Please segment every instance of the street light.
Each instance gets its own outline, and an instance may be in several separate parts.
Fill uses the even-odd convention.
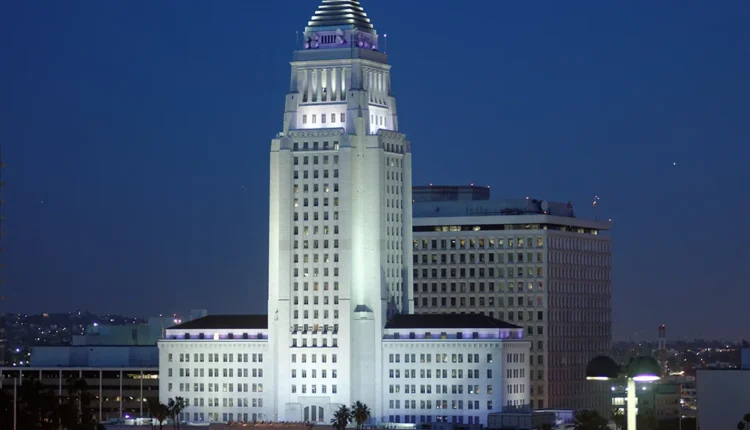
[[[603,381],[617,379],[624,377],[627,379],[627,403],[626,407],[627,415],[627,425],[629,430],[636,430],[636,388],[635,381],[643,382],[654,381],[660,379],[661,368],[654,358],[643,356],[632,358],[627,366],[621,367],[611,358],[606,356],[597,356],[588,363],[586,370],[586,379]]]

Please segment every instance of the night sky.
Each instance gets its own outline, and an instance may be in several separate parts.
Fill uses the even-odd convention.
[[[613,219],[614,339],[655,339],[658,324],[667,324],[669,338],[740,338],[747,334],[750,294],[747,272],[750,237],[745,221],[750,208],[750,3],[746,1],[533,2],[487,1],[361,0],[380,35],[387,33],[394,93],[397,98],[401,128],[412,142],[415,184],[490,184],[494,197],[526,197],[575,203],[579,216],[592,217],[591,198],[601,196],[599,217]],[[318,0],[170,1],[0,1],[0,137],[4,162],[4,310],[29,313],[86,310],[144,316],[206,308],[213,313],[266,313],[269,140],[280,130],[296,30],[302,32]]]

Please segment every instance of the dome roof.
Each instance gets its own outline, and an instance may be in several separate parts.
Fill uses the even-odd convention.
[[[357,29],[372,32],[374,31],[374,27],[361,6],[359,0],[323,0],[308,24],[307,30],[311,31],[334,28],[349,29]]]
[[[654,358],[646,356],[639,356],[641,357],[636,357],[631,360],[627,367],[627,371],[628,377],[632,378],[638,381],[651,381],[660,379],[662,369],[659,364]]]
[[[618,378],[620,373],[620,367],[610,357],[604,356],[597,356],[589,362],[586,368],[586,378],[592,380],[609,380]]]

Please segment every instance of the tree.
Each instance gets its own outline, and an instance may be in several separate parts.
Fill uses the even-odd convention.
[[[608,422],[606,419],[597,412],[592,410],[577,410],[574,415],[574,430],[606,430]]]
[[[371,416],[371,412],[368,406],[360,401],[356,401],[351,408],[351,419],[357,423],[357,428],[358,430],[362,428],[364,424],[368,421]]]
[[[84,379],[72,379],[68,381],[67,395],[59,399],[52,390],[48,389],[38,380],[28,380],[17,387],[17,423],[19,429],[44,429],[55,430],[61,428],[68,430],[101,430],[101,426],[94,418],[93,410],[89,406],[92,397],[88,392],[88,387]],[[12,416],[12,395],[4,391],[0,395],[0,413],[4,416]],[[0,425],[0,430],[8,430],[13,420],[1,420]]]
[[[618,409],[614,409],[611,414],[611,420],[614,424],[617,430],[625,430],[627,427],[627,420],[625,415],[622,410]]]
[[[72,378],[67,381],[67,398],[65,402],[59,406],[61,421],[63,416],[68,423],[66,427],[65,423],[62,427],[71,430],[96,430],[100,428],[98,421],[95,416],[95,412],[91,405],[94,397],[89,391],[89,386],[85,379],[81,378]]]
[[[24,429],[28,428],[45,429],[52,429],[56,428],[58,419],[57,402],[55,395],[49,390],[38,380],[26,381],[17,388],[17,420],[18,428]]]
[[[149,416],[151,419],[151,427],[153,430],[154,424],[153,422],[155,418],[156,420],[157,414],[158,412],[161,404],[157,398],[148,398],[147,401]]]
[[[61,423],[64,428],[85,430],[96,429],[97,425],[93,410],[90,406],[93,397],[89,392],[89,388],[85,379],[79,378],[72,378],[67,381],[67,399],[59,408],[61,419]]]
[[[159,401],[155,408],[154,415],[159,423],[159,429],[162,430],[163,428],[163,422],[168,418],[169,414],[169,408]]]
[[[738,430],[745,430],[745,425],[744,421],[739,421],[736,427],[737,429]]]
[[[174,399],[169,399],[167,404],[168,414],[173,420],[173,428],[179,429],[179,417],[182,412],[185,408],[185,399],[182,397],[177,397]]]
[[[0,389],[0,417],[12,417],[13,413],[13,397],[12,392],[5,390]],[[0,419],[0,430],[12,430],[12,419]]]
[[[750,428],[750,413],[746,413],[743,417],[743,421],[745,422],[745,426],[746,428]]]
[[[339,430],[344,430],[350,422],[352,415],[351,410],[345,406],[342,405],[334,414],[334,416],[331,421],[334,427]]]

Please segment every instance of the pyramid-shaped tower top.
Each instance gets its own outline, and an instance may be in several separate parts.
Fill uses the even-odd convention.
[[[375,33],[375,29],[360,4],[359,0],[323,0],[308,24],[306,31],[311,32],[323,30],[333,30],[338,29],[347,30],[358,30],[370,33]]]

